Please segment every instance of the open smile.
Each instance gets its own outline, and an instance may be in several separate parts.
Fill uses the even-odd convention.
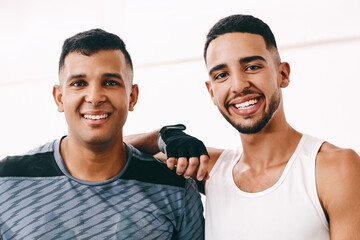
[[[250,108],[258,103],[258,99],[252,99],[238,104],[234,104],[235,108],[240,109],[246,109]]]
[[[95,115],[89,114],[83,114],[82,117],[84,117],[86,119],[95,120],[99,120],[108,118],[111,114],[107,113],[108,114],[102,114],[98,115],[94,114]]]
[[[258,96],[257,97],[249,98],[244,101],[237,101],[231,104],[230,105],[230,109],[232,109],[234,113],[238,114],[236,115],[247,116],[253,114],[260,108],[262,101],[263,103],[263,98]]]

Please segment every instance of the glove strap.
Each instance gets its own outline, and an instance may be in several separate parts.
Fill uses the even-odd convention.
[[[181,130],[182,131],[186,129],[186,126],[182,124],[178,124],[174,125],[168,125],[161,128],[159,134],[158,133],[157,143],[160,150],[162,152],[167,156],[166,145],[166,144],[162,138],[161,136],[169,131],[177,130]]]

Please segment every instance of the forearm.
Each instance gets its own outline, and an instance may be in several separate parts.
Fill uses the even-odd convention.
[[[127,136],[124,137],[124,142],[125,142],[135,147],[141,151],[154,155],[160,152],[157,142],[157,138],[159,133],[160,128],[156,130],[151,132],[145,133],[136,134]]]

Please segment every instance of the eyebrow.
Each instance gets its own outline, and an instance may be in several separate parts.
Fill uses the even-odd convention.
[[[223,69],[227,67],[227,64],[220,64],[218,65],[217,65],[210,69],[209,74],[209,76],[211,76],[213,72],[219,70]]]
[[[105,73],[101,76],[103,77],[116,78],[122,81],[123,81],[123,79],[120,74],[116,73]],[[85,74],[73,74],[75,75],[71,75],[67,80],[67,82],[72,80],[75,79],[81,78],[85,78],[88,76]]]
[[[265,58],[264,58],[261,56],[248,56],[250,57],[246,57],[242,58],[239,60],[240,64],[248,63],[255,60],[260,60],[266,62]]]
[[[71,75],[71,76],[67,78],[66,82],[68,82],[74,79],[81,78],[85,78],[86,76],[86,74],[73,74],[75,75]]]
[[[123,79],[121,75],[117,73],[106,73],[101,76],[104,77],[116,78],[122,81],[123,81]]]
[[[254,55],[256,56],[252,56],[241,58],[239,61],[240,64],[243,64],[251,62],[255,60],[260,60],[266,62],[265,58],[261,57],[263,56],[258,56]],[[209,74],[211,77],[211,74],[215,71],[223,69],[227,67],[227,64],[221,64],[217,65],[210,69]]]

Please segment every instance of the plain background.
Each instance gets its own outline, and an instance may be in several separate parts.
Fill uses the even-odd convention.
[[[66,122],[62,113],[58,113],[52,97],[52,87],[58,80],[57,72],[59,55],[63,41],[76,33],[98,27],[118,35],[125,41],[135,66],[134,82],[138,84],[140,89],[139,100],[125,126],[125,134],[146,132],[167,124],[184,123],[188,127],[187,132],[200,138],[209,146],[221,148],[233,148],[240,145],[239,135],[223,118],[211,101],[204,84],[208,77],[202,57],[204,40],[208,31],[219,19],[235,13],[251,14],[260,18],[270,25],[276,37],[282,60],[289,62],[291,67],[290,86],[283,90],[285,110],[288,122],[299,131],[319,137],[341,147],[352,148],[360,154],[360,124],[359,101],[360,79],[359,72],[360,42],[360,0],[311,0],[295,1],[283,0],[275,1],[261,0],[257,1],[233,0],[212,1],[206,0],[197,1],[145,0],[61,0],[34,0],[30,1],[0,0],[0,13],[0,159],[8,155],[19,154],[44,143],[67,134]]]

